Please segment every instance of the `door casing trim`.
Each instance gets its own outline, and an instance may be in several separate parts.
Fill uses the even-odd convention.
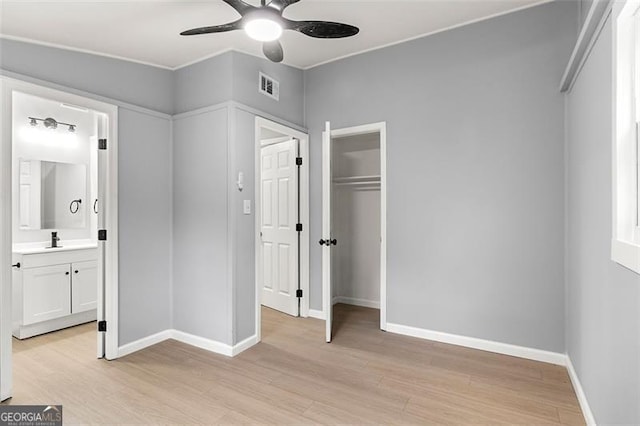
[[[108,232],[109,237],[107,242],[98,242],[99,252],[99,265],[104,258],[104,265],[100,265],[104,273],[104,288],[99,290],[99,298],[103,289],[105,298],[98,303],[98,317],[106,320],[110,324],[103,343],[104,356],[108,359],[118,358],[118,155],[118,106],[84,96],[2,75],[0,75],[0,98],[2,113],[2,132],[0,136],[0,164],[3,171],[0,181],[3,196],[0,208],[0,233],[2,237],[0,247],[0,320],[0,401],[11,396],[13,383],[12,372],[12,342],[11,338],[12,318],[11,260],[12,252],[12,136],[13,129],[12,116],[12,93],[16,91],[81,106],[105,114],[108,118],[108,125],[103,134],[98,136],[108,138],[105,191],[108,198],[104,227]],[[97,351],[99,356],[101,351],[98,346]]]
[[[381,199],[380,222],[381,230],[380,265],[380,329],[387,332],[387,225],[387,139],[386,122],[379,122],[340,129],[331,129],[330,139],[332,144],[334,138],[339,138],[369,134],[379,134],[380,140],[380,149]],[[324,310],[319,314],[326,318],[327,312]]]
[[[301,281],[300,286],[303,292],[303,296],[300,301],[300,317],[309,317],[309,192],[309,136],[305,133],[262,117],[257,116],[255,120],[255,200],[254,204],[255,222],[255,326],[257,342],[261,342],[261,291],[259,279],[260,257],[260,214],[261,210],[260,195],[261,164],[260,157],[262,144],[260,138],[260,131],[263,127],[292,137],[299,140],[299,152],[304,162],[300,168],[300,195],[299,199],[300,207],[300,221],[303,227],[300,240],[300,255],[299,264]]]

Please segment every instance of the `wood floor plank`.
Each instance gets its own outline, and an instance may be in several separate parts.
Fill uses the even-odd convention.
[[[14,398],[2,404],[63,404],[65,424],[443,424],[551,424],[584,425],[584,420],[565,368],[553,365],[383,332],[379,330],[379,311],[372,309],[336,304],[334,340],[330,345],[324,342],[324,321],[292,317],[263,307],[262,342],[234,358],[224,357],[174,341],[167,341],[114,361],[95,360],[95,322],[20,341],[14,339]]]
[[[564,425],[577,426],[581,426],[585,425],[585,420],[581,412],[574,410],[567,409],[563,408],[558,408],[559,416],[562,424]]]

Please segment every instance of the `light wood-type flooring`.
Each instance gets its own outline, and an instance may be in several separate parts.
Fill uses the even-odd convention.
[[[231,359],[173,341],[167,341],[112,362],[95,359],[95,324],[88,324],[21,341],[14,340],[14,395],[9,404],[62,404],[65,423],[152,424],[309,424],[313,423],[338,424],[585,424],[566,370],[562,367],[378,331],[378,310],[343,305],[335,305],[335,341],[330,344],[324,343],[324,320],[296,319],[263,307],[262,343]]]

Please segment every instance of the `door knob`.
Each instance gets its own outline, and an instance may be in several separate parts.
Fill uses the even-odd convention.
[[[337,245],[337,239],[333,239],[330,241],[330,245]]]
[[[319,240],[319,244],[322,245],[324,245],[329,242],[327,241],[324,240],[324,239],[320,239],[322,240]]]
[[[19,262],[17,263],[12,265],[12,267],[14,267],[20,269],[21,265],[21,263]]]

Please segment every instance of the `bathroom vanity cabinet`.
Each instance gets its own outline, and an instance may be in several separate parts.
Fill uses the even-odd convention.
[[[93,247],[43,249],[27,249],[13,251],[13,265],[21,264],[13,268],[13,335],[17,338],[22,339],[64,328],[96,320],[98,276],[97,248]]]

